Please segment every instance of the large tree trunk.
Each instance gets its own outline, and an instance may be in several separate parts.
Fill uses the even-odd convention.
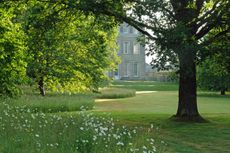
[[[186,51],[183,53],[184,54],[179,56],[180,66],[179,75],[180,73],[179,82],[179,99],[177,112],[175,116],[176,120],[181,121],[191,121],[200,122],[204,121],[200,115],[198,111],[197,102],[197,97],[196,90],[197,92],[196,77],[196,65],[194,57],[192,52]]]
[[[40,77],[38,83],[39,90],[41,95],[44,96],[45,96],[46,92],[45,94],[44,80],[43,77]]]

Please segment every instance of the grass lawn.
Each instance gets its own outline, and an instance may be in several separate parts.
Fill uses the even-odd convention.
[[[178,89],[178,85],[174,83],[163,82],[149,81],[115,81],[109,86],[113,87],[126,88],[131,89],[135,89],[137,91],[155,91],[153,90],[158,91],[174,91]]]
[[[85,153],[129,153],[134,152],[139,153],[152,153],[156,152],[163,153],[230,153],[230,95],[222,96],[212,92],[198,92],[198,102],[199,110],[203,117],[210,121],[207,123],[184,123],[174,122],[169,119],[176,112],[177,106],[177,84],[153,82],[149,81],[145,82],[125,82],[119,81],[112,84],[113,89],[105,90],[103,94],[117,98],[116,94],[121,95],[126,92],[139,91],[155,91],[151,93],[138,93],[133,97],[117,99],[97,99],[95,103],[92,102],[92,96],[88,95],[80,95],[66,96],[54,95],[44,98],[33,95],[27,95],[12,101],[10,103],[4,100],[0,103],[0,152],[7,153],[22,153],[26,152],[30,153],[34,152],[41,153],[64,153],[68,152]],[[86,112],[79,112],[80,105],[90,106],[91,109],[94,104],[94,109]],[[123,88],[118,91],[113,88]],[[125,88],[132,89],[127,91]],[[33,111],[35,107],[37,111]],[[25,107],[18,107],[21,105]]]
[[[167,146],[164,152],[171,153],[230,153],[230,121],[229,114],[220,114],[216,115],[210,114],[206,114],[205,117],[207,119],[211,122],[202,124],[198,123],[182,123],[174,122],[168,119],[170,117],[168,114],[162,115],[164,114],[147,114],[125,113],[121,113],[113,112],[111,116],[115,116],[120,119],[120,124],[132,125],[138,125],[147,126],[151,124],[156,128],[159,129],[158,134],[163,141],[167,143]],[[154,133],[149,132],[149,135],[154,135]]]
[[[171,115],[176,113],[177,107],[177,91],[156,91],[158,92],[143,94],[138,94],[134,97],[129,98],[109,100],[107,101],[96,102],[96,106],[95,110],[98,111],[117,111],[137,113],[143,113],[148,114],[146,113],[163,114],[167,114]],[[200,97],[198,93],[198,105],[200,112],[204,116],[207,114],[226,114],[230,113],[230,97],[229,95],[225,96],[213,95],[210,97],[209,93],[205,96],[203,93]]]
[[[119,119],[120,124],[143,125],[148,125],[152,124],[160,128],[160,134],[164,140],[168,145],[165,152],[197,153],[226,153],[230,152],[230,95],[221,96],[217,93],[211,92],[198,92],[198,105],[201,115],[211,122],[200,124],[196,123],[177,123],[169,120],[170,116],[176,113],[178,96],[177,95],[177,86],[176,84],[153,82],[137,82],[137,84],[134,82],[115,82],[113,86],[118,86],[124,88],[132,88],[136,90],[141,90],[142,85],[149,85],[147,90],[154,90],[158,92],[142,94],[137,94],[136,97],[104,101],[96,101],[95,112],[110,112],[112,116]]]

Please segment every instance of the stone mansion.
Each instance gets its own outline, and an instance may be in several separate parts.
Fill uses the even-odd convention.
[[[117,41],[119,48],[118,54],[121,59],[121,63],[118,66],[117,71],[116,71],[111,75],[113,75],[115,79],[126,80],[141,80],[145,79],[145,46],[141,45],[137,40],[138,36],[139,36],[139,32],[134,28],[125,23],[124,23],[120,25],[119,30],[119,34],[117,40]]]

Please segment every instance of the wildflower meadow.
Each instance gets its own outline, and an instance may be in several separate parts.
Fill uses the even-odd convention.
[[[34,152],[41,153],[65,153],[69,152],[74,153],[128,153],[132,153],[136,152],[147,153],[163,152],[167,144],[162,140],[161,140],[158,134],[158,129],[152,125],[145,127],[141,126],[129,127],[125,125],[116,125],[116,121],[108,115],[99,116],[95,115],[91,112],[87,112],[85,108],[81,107],[81,111],[77,114],[73,115],[65,115],[61,113],[44,113],[40,111],[34,112],[28,108],[23,107],[13,106],[5,100],[1,105],[0,120],[0,143],[2,144],[0,147],[0,152],[15,153],[20,153],[25,152],[30,153]],[[148,133],[156,133],[153,135],[148,135]]]

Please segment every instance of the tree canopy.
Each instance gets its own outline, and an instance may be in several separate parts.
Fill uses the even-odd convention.
[[[198,82],[201,88],[207,89],[209,90],[220,91],[221,95],[225,95],[225,91],[227,91],[230,87],[230,45],[229,41],[230,37],[230,33],[229,32],[224,35],[224,36],[220,38],[215,40],[212,44],[206,47],[206,51],[201,55],[201,58],[205,58],[205,60],[200,63],[198,69]],[[217,30],[213,30],[207,37],[210,37],[215,34]]]
[[[24,59],[25,59],[25,34],[24,34],[20,23],[18,23],[14,20],[15,18],[14,11],[14,7],[7,6],[7,5],[2,3],[0,6],[0,82],[1,86],[0,91],[0,96],[3,96],[8,95],[12,97],[13,96],[17,96],[20,92],[21,91],[17,88],[17,84],[21,83],[21,82],[25,76],[25,71],[26,63]]]
[[[55,3],[40,2],[38,1],[31,0],[26,3],[22,1],[16,3],[17,9],[12,7],[13,5],[10,0],[7,2],[4,8],[1,20],[2,33],[6,33],[2,39],[5,44],[0,45],[4,47],[2,51],[2,59],[6,61],[1,63],[3,68],[6,62],[10,63],[7,72],[6,68],[2,69],[2,78],[6,79],[1,81],[6,84],[6,88],[1,88],[3,94],[7,94],[7,90],[14,87],[17,89],[14,85],[14,81],[18,81],[21,77],[20,73],[25,75],[25,71],[30,80],[38,85],[41,95],[45,95],[45,89],[54,90],[60,92],[68,92],[70,93],[88,90],[98,90],[98,87],[107,79],[108,79],[105,72],[114,68],[114,70],[118,62],[116,42],[117,28],[117,24],[113,17],[97,16],[91,13],[84,14],[80,9],[69,10],[66,5],[59,5]],[[28,37],[25,41],[23,38],[23,34]],[[21,46],[26,45],[26,50]],[[10,20],[12,20],[19,22],[17,23]]]
[[[28,54],[30,58],[27,71],[30,76],[38,83],[41,94],[45,95],[44,90],[44,86],[57,91],[77,92],[87,90],[96,90],[99,86],[106,78],[105,71],[111,69],[117,61],[116,52],[116,25],[111,17],[110,18],[96,17],[90,14],[86,15],[77,10],[72,14],[66,10],[64,6],[49,5],[45,3],[41,3],[37,2],[34,6],[30,7],[27,13],[27,17],[28,22],[25,28],[29,37],[28,44]],[[102,20],[108,20],[104,24]],[[112,26],[108,24],[113,24]]]
[[[198,69],[198,82],[201,88],[202,88],[215,91],[220,91],[221,95],[225,95],[225,93],[230,87],[230,73],[227,71],[226,66],[218,62],[219,58],[218,60],[219,57],[214,57],[212,58],[206,59],[206,60],[202,62]]]

